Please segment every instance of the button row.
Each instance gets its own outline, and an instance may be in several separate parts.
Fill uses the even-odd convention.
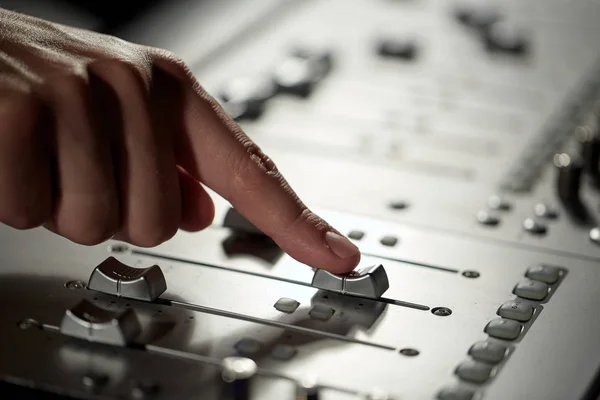
[[[381,244],[388,247],[393,247],[397,245],[399,241],[399,240],[396,236],[388,235],[384,235],[380,240],[380,244]],[[349,232],[347,236],[351,239],[356,240],[361,240],[365,237],[365,232],[358,230],[353,230]]]
[[[516,340],[524,329],[523,324],[531,320],[535,312],[535,308],[529,300],[539,301],[546,298],[550,289],[550,285],[557,283],[560,278],[562,269],[556,266],[541,263],[528,268],[525,273],[526,279],[516,285],[512,292],[520,297],[505,302],[498,308],[497,313],[499,317],[489,321],[483,331],[492,338],[508,341]],[[457,366],[455,373],[461,380],[472,383],[479,384],[487,382],[495,373],[497,365],[507,358],[509,350],[507,345],[489,340],[485,340],[474,343],[468,351],[469,359],[464,361]],[[470,399],[475,396],[476,391],[458,386],[453,388],[445,388],[438,392],[437,399]],[[500,200],[496,199],[489,206],[501,204]]]
[[[279,63],[275,66],[271,76],[259,76],[241,77],[233,79],[223,86],[219,94],[223,108],[236,120],[255,120],[263,114],[266,102],[280,93],[289,94],[304,98],[310,95],[318,83],[328,75],[333,66],[332,53],[326,50],[321,50],[302,48],[293,51]]]

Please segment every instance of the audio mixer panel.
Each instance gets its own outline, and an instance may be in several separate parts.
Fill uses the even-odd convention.
[[[142,248],[115,241],[92,247],[79,246],[43,230],[22,231],[0,228],[2,248],[0,330],[4,345],[0,349],[0,379],[12,388],[84,399],[370,400],[429,399],[447,400],[594,399],[599,397],[600,345],[600,196],[600,3],[592,1],[531,0],[492,2],[451,2],[439,0],[241,0],[237,2],[208,1],[166,5],[121,34],[125,39],[167,48],[183,58],[206,89],[274,161],[303,201],[362,249],[361,264],[350,275],[338,276],[296,262],[214,193],[215,223],[200,233],[181,233],[155,248]]]

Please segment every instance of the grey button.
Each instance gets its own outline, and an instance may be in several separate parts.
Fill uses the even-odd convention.
[[[503,360],[506,354],[508,349],[506,346],[500,344],[484,341],[473,344],[469,350],[468,354],[476,360],[479,361],[495,364]]]
[[[468,360],[463,362],[456,368],[455,372],[457,376],[464,380],[477,383],[482,383],[488,380],[491,375],[493,370],[493,366],[483,363],[471,360]]]
[[[325,321],[329,320],[333,315],[335,311],[333,308],[323,305],[319,304],[315,304],[311,309],[308,314],[313,318],[318,320]]]
[[[336,275],[322,269],[317,269],[313,277],[312,286],[322,289],[334,291],[344,294],[352,294],[372,298],[380,298],[389,288],[389,282],[386,271],[382,265],[375,265],[369,267],[358,269],[346,275]]]
[[[293,56],[287,58],[277,65],[274,72],[274,79],[277,84],[279,91],[303,97],[307,97],[311,93],[314,86],[321,78],[322,66],[313,60]]]
[[[558,218],[559,214],[558,210],[555,208],[551,206],[544,203],[538,203],[534,206],[533,211],[534,209],[534,214],[539,217],[549,219],[554,219]]]
[[[275,309],[282,312],[288,313],[292,313],[299,307],[300,303],[297,301],[293,299],[287,298],[280,298],[274,305]]]
[[[596,227],[595,227],[591,229],[589,233],[589,238],[591,242],[597,245],[600,245],[600,228]]]
[[[296,355],[297,351],[293,346],[284,344],[279,344],[274,347],[271,353],[272,357],[279,360],[286,361],[292,359]]]
[[[532,305],[525,303],[520,299],[516,299],[508,301],[501,305],[497,312],[498,315],[504,318],[511,319],[523,322],[529,321],[533,315],[534,309]]]
[[[260,342],[250,338],[244,338],[236,343],[235,348],[240,354],[248,356],[255,355],[260,351],[262,346]]]
[[[439,391],[436,398],[439,400],[474,400],[476,392],[471,389],[459,387],[450,387],[448,388],[444,388]]]
[[[352,294],[373,298],[378,298],[382,296],[389,287],[389,282],[387,274],[382,264],[372,266],[355,270],[345,277],[342,292]]]
[[[355,240],[361,240],[364,236],[364,232],[356,230],[352,230],[348,235],[349,238]]]
[[[238,77],[227,82],[224,86],[221,91],[220,97],[227,102],[242,103],[253,101],[258,101],[263,102],[273,97],[276,93],[276,86],[270,78],[266,76],[249,76],[245,77]]]
[[[497,195],[493,195],[488,198],[487,203],[489,208],[496,210],[507,211],[511,209],[512,208],[512,204],[506,199],[502,197]]]
[[[153,301],[166,291],[167,287],[164,276],[160,268],[156,265],[146,268],[132,268],[120,262],[113,257],[109,257],[103,262],[95,268],[90,277],[88,284],[89,289],[105,293],[122,297],[146,301]]]
[[[498,51],[515,54],[519,55],[525,53],[528,43],[525,32],[519,27],[512,23],[507,21],[497,21],[489,26],[489,28],[485,30],[484,37],[485,35],[486,48],[490,51]]]
[[[62,334],[94,342],[124,346],[130,343],[138,336],[141,331],[141,327],[138,319],[134,311],[129,309],[123,312],[115,312],[103,309],[84,299],[74,307],[66,311],[61,322],[60,329]]]
[[[382,245],[392,247],[396,245],[398,241],[398,240],[396,237],[387,235],[382,238],[381,238],[380,242]]]
[[[546,233],[547,231],[547,227],[543,224],[539,222],[532,218],[526,218],[523,223],[523,229],[528,232],[532,234],[542,235]]]
[[[488,211],[480,210],[476,215],[476,219],[480,224],[488,226],[495,226],[499,224],[501,220],[497,217],[487,212]]]
[[[533,280],[540,281],[549,284],[553,284],[558,281],[560,273],[560,268],[556,266],[545,264],[540,263],[540,264],[535,265],[528,268],[525,275],[529,278]]]
[[[513,340],[517,338],[520,334],[522,329],[522,325],[518,322],[514,320],[507,319],[501,318],[496,318],[488,323],[485,328],[484,332],[495,338],[509,340]]]
[[[543,300],[547,296],[549,288],[547,284],[543,282],[532,280],[523,280],[516,285],[513,291],[513,293],[520,297],[527,299],[534,300]]]

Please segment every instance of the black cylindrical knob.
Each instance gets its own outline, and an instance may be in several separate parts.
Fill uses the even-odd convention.
[[[554,163],[558,170],[557,189],[559,198],[567,206],[575,206],[580,204],[579,192],[581,184],[581,179],[583,168],[583,164],[580,158],[564,153],[554,155]]]
[[[249,400],[251,395],[251,382],[257,371],[257,365],[253,360],[242,357],[228,357],[223,360],[222,367],[222,378],[227,384],[225,398],[233,400]]]
[[[319,387],[315,378],[311,377],[307,377],[297,383],[296,400],[320,400],[319,391]]]
[[[579,142],[584,171],[592,177],[597,179],[600,175],[600,137],[595,127],[588,125],[577,128],[577,139]]]

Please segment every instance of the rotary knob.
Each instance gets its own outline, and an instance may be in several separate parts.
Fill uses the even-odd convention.
[[[580,193],[581,179],[583,168],[583,163],[580,158],[564,153],[554,155],[554,163],[558,170],[557,181],[557,188],[558,196],[567,208],[571,208],[575,206],[581,206]]]
[[[320,400],[320,389],[318,383],[314,377],[306,377],[297,383],[296,396],[296,400]]]
[[[251,397],[251,383],[252,379],[256,374],[258,368],[256,363],[252,359],[241,357],[226,357],[222,363],[222,379],[227,383],[225,398],[233,400],[249,400]]]
[[[580,146],[580,150],[584,171],[597,183],[600,177],[600,137],[598,131],[591,125],[584,125],[586,126],[579,127],[576,132],[576,136]]]

